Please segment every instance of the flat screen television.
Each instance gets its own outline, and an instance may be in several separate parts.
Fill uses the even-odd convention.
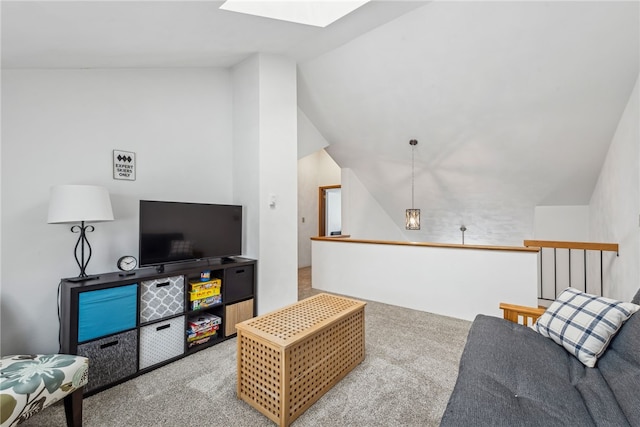
[[[141,200],[139,212],[139,266],[146,266],[213,258],[223,258],[240,255],[242,250],[242,206],[235,205],[208,204]]]

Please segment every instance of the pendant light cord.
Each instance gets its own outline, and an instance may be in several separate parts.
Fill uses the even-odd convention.
[[[406,230],[420,230],[420,210],[415,208],[415,146],[417,145],[418,141],[414,139],[408,141],[412,148],[411,169],[411,209],[406,209]]]
[[[413,210],[414,208],[414,188],[415,176],[414,159],[415,149],[415,145],[412,145],[412,202],[411,206]]]

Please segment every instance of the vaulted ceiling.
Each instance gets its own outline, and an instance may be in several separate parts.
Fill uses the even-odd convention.
[[[640,28],[639,2],[480,2],[431,2],[328,53],[300,64],[299,105],[331,143],[327,151],[343,167],[351,168],[402,230],[403,209],[410,207],[410,139],[417,138],[416,159],[415,207],[422,209],[424,226],[421,232],[404,232],[408,240],[459,241],[461,223],[469,229],[468,237],[483,236],[478,243],[518,243],[532,236],[535,205],[587,205],[616,127],[639,74]]]
[[[532,227],[533,208],[537,205],[587,205],[604,158],[640,70],[640,10],[638,1],[526,2],[373,1],[324,29],[219,10],[220,1],[176,2],[139,1],[35,2],[2,2],[2,68],[230,67],[257,51],[290,56],[298,62],[299,105],[330,145],[327,150],[340,166],[351,168],[390,217],[402,228],[404,209],[410,206],[411,152],[409,139],[419,140],[415,153],[415,206],[422,209],[426,226],[419,234],[407,235],[412,240],[450,241],[460,224],[482,229],[483,243],[512,243],[505,236],[523,237]]]

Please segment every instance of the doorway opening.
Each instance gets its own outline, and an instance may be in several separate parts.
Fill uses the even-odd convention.
[[[319,187],[319,223],[319,236],[334,236],[342,234],[341,225],[341,185],[333,185],[331,186],[323,186]]]

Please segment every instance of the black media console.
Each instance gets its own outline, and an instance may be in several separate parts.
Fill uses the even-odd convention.
[[[92,394],[235,336],[237,323],[256,315],[256,260],[238,257],[223,260],[215,259],[164,265],[163,270],[152,267],[135,270],[135,274],[109,273],[82,281],[62,278],[60,293],[60,352],[89,357],[89,381],[84,394]]]

